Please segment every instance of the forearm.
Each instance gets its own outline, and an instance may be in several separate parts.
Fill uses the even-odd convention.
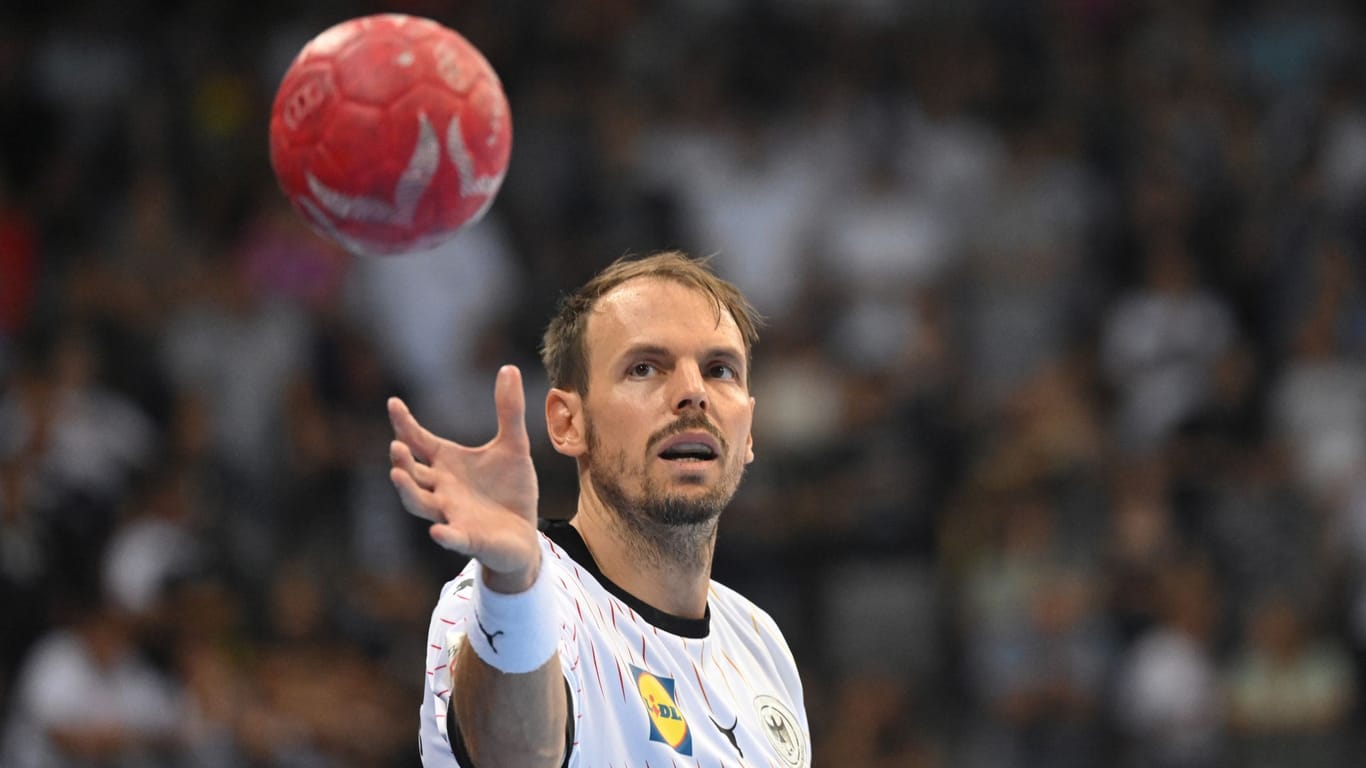
[[[554,655],[540,667],[524,674],[499,672],[480,658],[465,639],[461,644],[453,672],[452,706],[459,730],[476,768],[554,768],[562,764],[565,747],[565,721],[569,713],[558,654]]]

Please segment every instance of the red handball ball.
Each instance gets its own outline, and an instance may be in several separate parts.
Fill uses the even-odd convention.
[[[505,176],[511,149],[511,114],[500,80],[482,54],[460,34],[431,20],[399,14],[381,14],[350,19],[326,30],[306,44],[286,72],[273,103],[270,125],[270,161],[283,192],[313,228],[357,255],[389,255],[434,248],[483,215],[492,204]]]

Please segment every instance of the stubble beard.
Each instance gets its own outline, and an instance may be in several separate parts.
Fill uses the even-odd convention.
[[[589,475],[599,497],[615,514],[646,564],[674,563],[686,567],[709,567],[719,519],[737,489],[744,469],[727,469],[718,483],[701,495],[691,496],[669,492],[643,471],[640,494],[634,496],[622,486],[629,467],[624,453],[604,455],[590,423],[587,433],[589,448]]]

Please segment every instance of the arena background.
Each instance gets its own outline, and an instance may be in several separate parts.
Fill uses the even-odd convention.
[[[1366,100],[1362,16],[1349,2],[748,0],[256,3],[93,1],[6,4],[0,14],[0,765],[25,768],[45,741],[76,766],[414,766],[425,626],[439,586],[461,566],[400,509],[386,478],[385,396],[398,392],[440,433],[478,443],[492,435],[491,383],[499,363],[521,364],[535,405],[545,393],[535,348],[557,295],[622,253],[677,247],[710,254],[770,320],[755,365],[757,459],[724,522],[715,575],[772,610],[803,666],[817,767],[1357,766],[1366,665],[1366,207]],[[380,10],[426,14],[465,33],[499,71],[512,103],[515,139],[510,174],[489,218],[439,252],[396,260],[351,259],[304,229],[273,183],[265,147],[268,106],[286,65],[305,40],[340,19]],[[572,464],[550,452],[533,406],[531,427],[548,515],[573,507]]]

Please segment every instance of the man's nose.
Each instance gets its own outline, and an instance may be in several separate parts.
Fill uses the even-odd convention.
[[[685,363],[677,366],[675,372],[673,399],[675,412],[681,412],[691,408],[695,408],[705,411],[708,405],[704,378],[700,369],[697,365],[690,363]]]

